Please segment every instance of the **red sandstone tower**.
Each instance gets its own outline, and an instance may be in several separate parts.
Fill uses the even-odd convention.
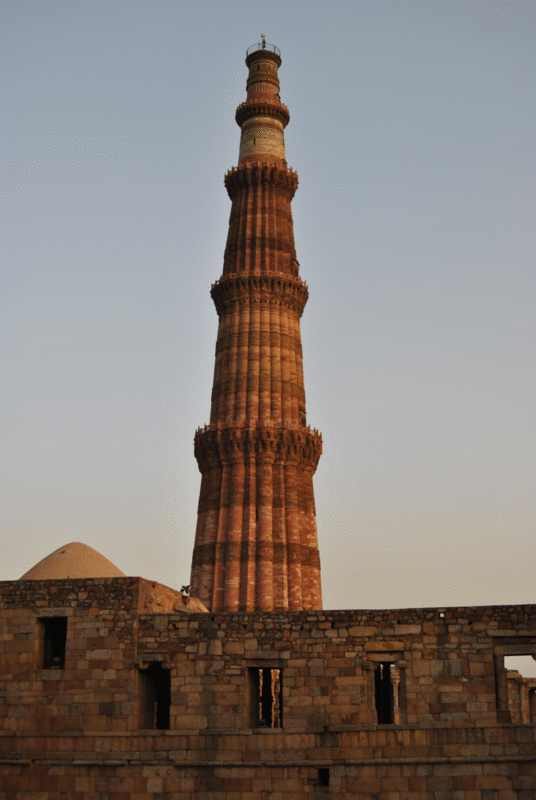
[[[279,49],[263,42],[248,49],[246,63],[249,69],[246,101],[237,108],[236,120],[242,131],[238,166],[225,175],[225,184],[232,203],[222,277],[212,286],[211,293],[219,318],[210,424],[195,433],[195,454],[202,476],[190,591],[214,611],[318,609],[322,607],[320,569],[312,479],[323,447],[320,433],[307,427],[299,321],[308,297],[307,285],[301,280],[295,252],[291,205],[299,179],[285,161],[284,130],[289,121],[288,108],[280,102],[278,72],[281,61]]]

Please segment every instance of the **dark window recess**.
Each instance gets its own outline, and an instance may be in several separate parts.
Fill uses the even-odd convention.
[[[529,691],[529,720],[530,724],[536,724],[536,688],[531,688]]]
[[[394,694],[391,670],[394,665],[388,662],[383,662],[378,665],[374,672],[375,688],[375,703],[378,721],[378,724],[394,724]]]
[[[43,645],[43,669],[63,669],[65,665],[66,639],[67,633],[67,617],[53,617],[40,620],[44,630]]]
[[[282,670],[268,667],[249,667],[248,671],[250,688],[250,721],[251,727],[261,727],[278,728],[282,727]]]
[[[139,701],[139,727],[145,729],[160,729],[165,730],[169,729],[170,725],[171,683],[170,670],[164,668],[158,663],[151,663],[147,668],[139,671],[139,686],[140,690]]]
[[[330,773],[329,768],[318,768],[318,780],[320,786],[328,787],[330,784]]]

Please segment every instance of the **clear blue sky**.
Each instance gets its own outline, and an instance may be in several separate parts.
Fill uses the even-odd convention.
[[[176,587],[188,582],[200,478],[193,454],[193,431],[208,420],[217,318],[208,290],[221,271],[230,207],[222,175],[237,162],[239,135],[233,111],[245,97],[245,49],[264,34],[282,49],[281,96],[292,114],[286,137],[288,163],[299,173],[300,186],[293,203],[297,255],[311,294],[302,322],[308,420],[325,438],[315,485],[325,604],[331,608],[534,603],[536,539],[535,396],[535,1],[445,0],[233,2],[12,0],[1,3],[3,67],[2,334],[2,579],[15,579],[48,553],[70,541],[84,541],[124,570]]]

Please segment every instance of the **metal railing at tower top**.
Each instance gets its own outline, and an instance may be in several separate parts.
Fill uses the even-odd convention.
[[[281,57],[281,52],[279,48],[273,44],[268,43],[264,40],[261,42],[257,43],[249,47],[246,52],[246,57],[251,53],[258,50],[267,50],[272,51]]]

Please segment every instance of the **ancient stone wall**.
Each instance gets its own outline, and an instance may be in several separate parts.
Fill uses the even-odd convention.
[[[523,701],[503,665],[506,655],[536,653],[536,608],[532,606],[364,611],[184,613],[196,603],[177,592],[139,578],[27,582],[1,583],[0,632],[0,800],[266,800],[299,800],[329,795],[346,800],[533,800],[536,789],[536,724],[517,722]],[[61,662],[61,625],[47,620],[66,620],[64,658]],[[46,637],[52,638],[51,665],[44,667]]]

